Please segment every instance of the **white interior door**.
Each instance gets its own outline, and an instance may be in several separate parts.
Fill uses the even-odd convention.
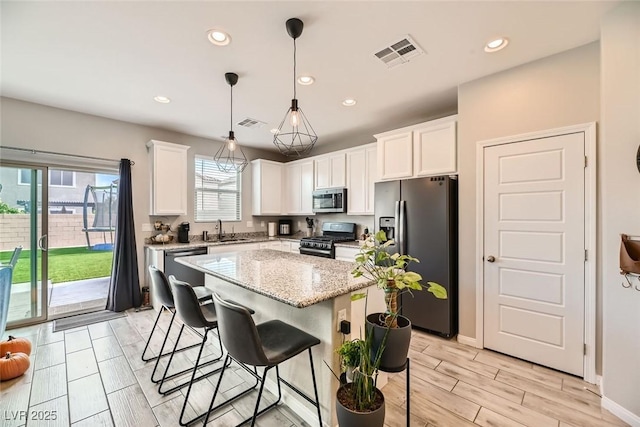
[[[574,133],[534,140],[484,147],[484,343],[485,347],[576,375],[583,376],[585,288],[585,185],[584,181],[585,151],[584,133]]]

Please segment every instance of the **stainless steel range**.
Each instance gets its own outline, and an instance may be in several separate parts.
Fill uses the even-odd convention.
[[[323,235],[318,237],[306,237],[301,239],[299,251],[302,254],[317,256],[328,258],[335,258],[335,247],[334,243],[339,242],[356,241],[356,223],[334,222],[325,222],[322,227]]]

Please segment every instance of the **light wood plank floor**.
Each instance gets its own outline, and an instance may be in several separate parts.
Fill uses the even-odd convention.
[[[27,336],[33,343],[32,365],[28,372],[20,378],[0,384],[0,426],[176,426],[186,390],[166,396],[160,396],[149,379],[154,364],[141,362],[140,355],[154,321],[155,311],[136,312],[130,311],[127,317],[62,332],[53,332],[51,323],[9,331],[12,335]],[[597,388],[575,377],[490,351],[476,349],[414,330],[411,348],[411,425],[416,427],[449,426],[622,426],[626,425],[601,407]],[[387,404],[386,426],[391,427],[406,427],[405,373],[390,374],[390,380],[383,390]],[[250,415],[256,392],[217,411],[207,425],[222,427],[235,424]],[[315,420],[304,421],[283,404],[259,418],[258,426],[316,426]],[[217,380],[217,374],[195,384],[185,417],[191,417],[207,408]],[[220,390],[229,397],[243,387],[251,378],[239,368],[226,373]],[[193,366],[198,348],[181,353],[174,361],[170,373]],[[205,361],[218,355],[217,341],[213,336],[204,353]],[[180,340],[185,344],[200,342],[199,338],[190,332]],[[49,414],[50,420],[26,419],[22,410],[43,417]],[[152,341],[151,352],[159,351],[163,333]],[[162,316],[159,327],[167,328],[169,314]],[[170,335],[169,344],[177,337],[178,329],[175,325]],[[274,396],[266,394],[264,404],[273,402]],[[212,369],[220,364],[215,364],[202,370]]]

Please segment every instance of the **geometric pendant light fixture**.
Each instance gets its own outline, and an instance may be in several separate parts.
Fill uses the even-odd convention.
[[[296,96],[296,39],[302,34],[303,28],[303,22],[297,18],[292,18],[286,21],[286,28],[289,36],[293,38],[293,97],[291,104],[278,128],[274,136],[274,144],[278,149],[281,154],[290,157],[300,157],[309,154],[313,148],[318,138],[315,132],[298,103]]]
[[[214,160],[217,164],[219,169],[225,172],[235,172],[240,173],[246,168],[248,161],[233,132],[233,86],[238,82],[238,75],[234,73],[225,73],[225,81],[229,84],[231,89],[230,104],[230,130],[228,136],[224,140],[224,142],[214,156]]]

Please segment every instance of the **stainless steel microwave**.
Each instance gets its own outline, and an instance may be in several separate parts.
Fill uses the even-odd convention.
[[[317,190],[312,193],[312,209],[314,213],[347,213],[346,203],[347,205],[346,188],[334,188],[330,189]]]

